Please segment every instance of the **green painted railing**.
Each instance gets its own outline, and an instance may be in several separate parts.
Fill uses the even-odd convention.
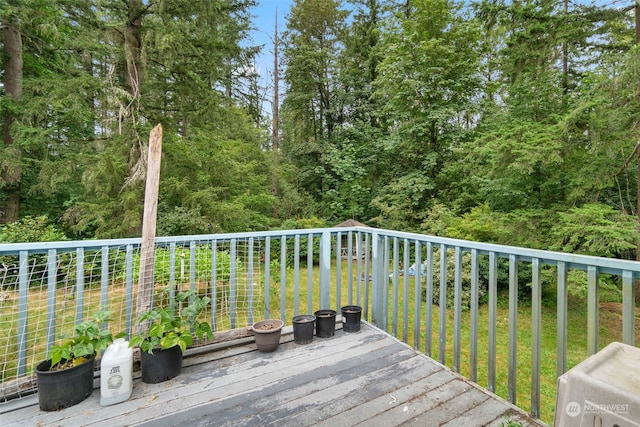
[[[542,328],[543,287],[551,285],[556,289],[555,315],[556,319],[555,377],[567,371],[568,287],[583,279],[586,289],[586,355],[594,354],[607,343],[599,342],[599,293],[603,280],[620,288],[622,297],[622,342],[635,344],[634,285],[640,274],[640,263],[628,261],[504,246],[364,227],[350,227],[156,238],[154,276],[155,287],[189,288],[212,297],[210,320],[215,331],[248,326],[261,317],[278,317],[290,324],[291,316],[324,308],[338,309],[343,305],[362,305],[365,319],[444,364],[478,382],[480,370],[487,375],[482,380],[489,391],[496,391],[496,379],[501,369],[506,369],[508,400],[516,404],[517,372],[525,360],[530,373],[530,413],[539,418],[542,356],[541,344]],[[14,384],[27,376],[60,334],[101,306],[114,311],[114,325],[128,333],[134,325],[140,239],[103,240],[13,244],[0,244],[0,360],[4,361],[0,394],[6,399],[31,392]],[[500,290],[508,295],[508,319],[497,319]],[[507,366],[498,366],[497,341],[508,340]],[[524,342],[518,331],[523,324],[530,326],[525,358],[517,352]],[[518,303],[531,305],[531,318],[518,319]],[[504,320],[508,323],[506,337],[499,325]],[[524,297],[518,292],[527,287]]]

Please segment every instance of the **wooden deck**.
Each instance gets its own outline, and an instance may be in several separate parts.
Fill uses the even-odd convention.
[[[508,420],[518,421],[524,426],[539,426],[544,425],[509,403],[470,382],[376,328],[363,323],[360,333],[344,333],[340,328],[332,338],[315,338],[311,344],[299,345],[292,342],[291,328],[285,328],[280,347],[273,353],[257,353],[252,337],[215,345],[213,351],[200,350],[185,358],[182,373],[172,380],[158,384],[145,384],[136,378],[132,396],[128,401],[107,407],[99,406],[99,388],[85,401],[73,407],[56,412],[41,412],[35,395],[0,405],[0,425],[59,426],[129,426],[133,425],[232,426],[379,426],[500,426]]]

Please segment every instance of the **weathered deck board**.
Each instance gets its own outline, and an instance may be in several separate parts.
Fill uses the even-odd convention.
[[[507,415],[527,426],[542,425],[508,403],[475,385],[374,327],[363,324],[361,331],[352,335],[338,330],[333,338],[316,339],[309,345],[293,344],[291,335],[284,335],[281,346],[273,353],[258,353],[252,340],[238,340],[239,345],[218,346],[215,352],[194,351],[195,355],[186,358],[182,374],[169,381],[158,384],[146,384],[136,379],[132,396],[127,402],[107,407],[99,406],[99,390],[82,403],[58,412],[48,413],[39,410],[36,395],[22,400],[21,407],[0,405],[0,425],[128,426],[132,425],[235,426],[376,426],[434,426],[443,425],[460,426],[501,425]]]

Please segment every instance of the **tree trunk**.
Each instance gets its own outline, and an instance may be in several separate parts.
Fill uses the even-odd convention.
[[[141,45],[140,33],[142,22],[142,0],[130,0],[128,10],[128,20],[125,31],[125,54],[127,70],[126,81],[127,89],[134,99],[138,98],[140,94]]]
[[[271,141],[272,149],[277,160],[278,157],[279,143],[279,60],[278,53],[279,45],[277,19],[277,8],[276,10],[274,40],[274,67],[273,78],[274,88],[272,108],[272,126]]]
[[[6,109],[3,132],[3,140],[5,147],[4,164],[0,172],[0,186],[7,197],[0,202],[0,223],[7,223],[19,220],[20,204],[21,176],[21,152],[14,144],[11,128],[14,120],[12,109]],[[8,16],[2,18],[2,29],[4,52],[4,91],[13,100],[21,99],[22,93],[23,63],[21,34],[17,23],[13,22]]]

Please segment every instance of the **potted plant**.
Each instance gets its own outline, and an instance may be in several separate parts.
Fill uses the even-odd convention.
[[[284,325],[284,321],[277,319],[268,319],[257,322],[252,325],[252,329],[257,347],[258,351],[263,352],[273,352],[278,348],[280,340],[282,329]]]
[[[156,306],[140,315],[138,323],[147,327],[133,335],[130,341],[130,347],[139,346],[141,351],[140,355],[142,376],[143,383],[156,383],[168,380],[178,375],[181,371],[183,354],[188,346],[192,344],[194,337],[212,339],[213,335],[209,322],[198,320],[199,315],[204,311],[211,301],[209,297],[201,297],[194,290],[177,292],[174,298],[168,298],[168,304]],[[168,297],[169,292],[165,290],[163,294]]]
[[[91,395],[93,391],[95,358],[99,351],[105,350],[113,340],[112,332],[101,327],[109,321],[111,312],[100,310],[91,318],[75,325],[73,335],[65,335],[60,343],[56,344],[50,349],[48,358],[37,365],[35,370],[38,386],[38,396],[40,409],[44,411],[53,411],[69,407],[81,402]]]

